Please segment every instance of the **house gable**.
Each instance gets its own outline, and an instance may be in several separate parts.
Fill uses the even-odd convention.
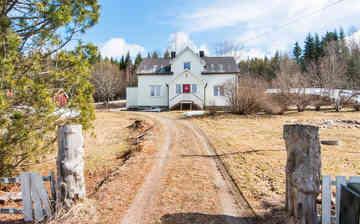
[[[186,63],[190,63],[190,67],[189,71],[193,74],[195,75],[199,75],[201,74],[203,70],[205,65],[205,61],[194,52],[188,47],[187,47],[177,55],[176,56],[175,58],[170,61],[171,66],[171,70],[174,74],[178,74],[182,73],[187,70],[184,68],[185,64]]]

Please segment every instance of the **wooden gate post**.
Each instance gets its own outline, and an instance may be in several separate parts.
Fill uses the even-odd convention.
[[[286,207],[289,219],[288,223],[297,224],[317,224],[317,216],[316,199],[320,191],[321,171],[321,157],[319,135],[319,128],[314,126],[294,124],[296,125],[284,125],[284,137],[286,145],[287,154],[286,175]]]
[[[67,209],[71,208],[78,200],[83,200],[86,196],[85,188],[84,167],[84,154],[82,130],[82,125],[67,125],[59,127],[58,132],[58,146],[57,169],[57,205],[63,207]]]

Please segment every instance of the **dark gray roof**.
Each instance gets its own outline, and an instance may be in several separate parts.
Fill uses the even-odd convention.
[[[206,63],[205,69],[203,73],[236,73],[240,72],[239,68],[236,62],[233,57],[204,57],[204,59]]]
[[[203,74],[220,74],[239,73],[240,71],[238,66],[233,57],[203,57],[206,64],[204,68]],[[161,59],[144,59],[139,66],[137,70],[138,75],[139,74],[171,74],[170,59],[159,58]]]
[[[166,59],[162,58],[158,59],[151,59],[145,58],[147,59],[143,59],[138,68],[137,71],[138,74],[155,74],[153,73],[163,74],[163,73],[167,74],[171,72],[170,61],[170,59]]]

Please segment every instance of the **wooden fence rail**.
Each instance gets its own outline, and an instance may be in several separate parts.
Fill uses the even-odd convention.
[[[56,199],[55,179],[52,173],[48,176],[41,177],[38,173],[27,173],[29,172],[20,174],[18,177],[0,178],[0,183],[5,184],[12,184],[19,183],[21,188],[21,195],[20,199],[23,203],[23,209],[15,208],[1,208],[0,213],[9,214],[24,214],[24,221],[29,222],[34,221],[39,222],[51,217],[53,211],[52,209]],[[50,181],[50,190],[51,198],[49,198],[48,193],[45,188],[43,181]]]
[[[348,178],[344,176],[336,176],[335,180],[332,180],[330,176],[323,176],[322,179],[322,206],[321,223],[324,224],[329,224],[333,223],[340,224],[340,207],[341,191],[341,187],[344,185],[351,183],[360,183],[360,176],[352,176]],[[335,198],[335,204],[336,208],[334,217],[331,214],[331,206],[332,192],[331,188],[332,186],[336,186]]]

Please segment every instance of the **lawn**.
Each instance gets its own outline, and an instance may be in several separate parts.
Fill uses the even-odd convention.
[[[320,112],[310,111],[301,113],[291,112],[282,116],[269,116],[265,115],[253,116],[244,116],[228,114],[224,114],[192,119],[207,135],[219,154],[224,154],[221,157],[236,182],[252,206],[258,214],[271,213],[271,209],[275,207],[284,205],[286,152],[283,137],[283,124],[300,122],[323,126],[320,130],[320,138],[323,140],[327,139],[331,140],[335,139],[340,141],[340,145],[336,146],[322,146],[322,169],[323,175],[343,175],[347,176],[354,175],[360,175],[360,125],[342,123],[338,125],[326,126],[322,124],[330,121],[355,120],[360,121],[360,112],[346,112],[338,113],[327,111]]]

